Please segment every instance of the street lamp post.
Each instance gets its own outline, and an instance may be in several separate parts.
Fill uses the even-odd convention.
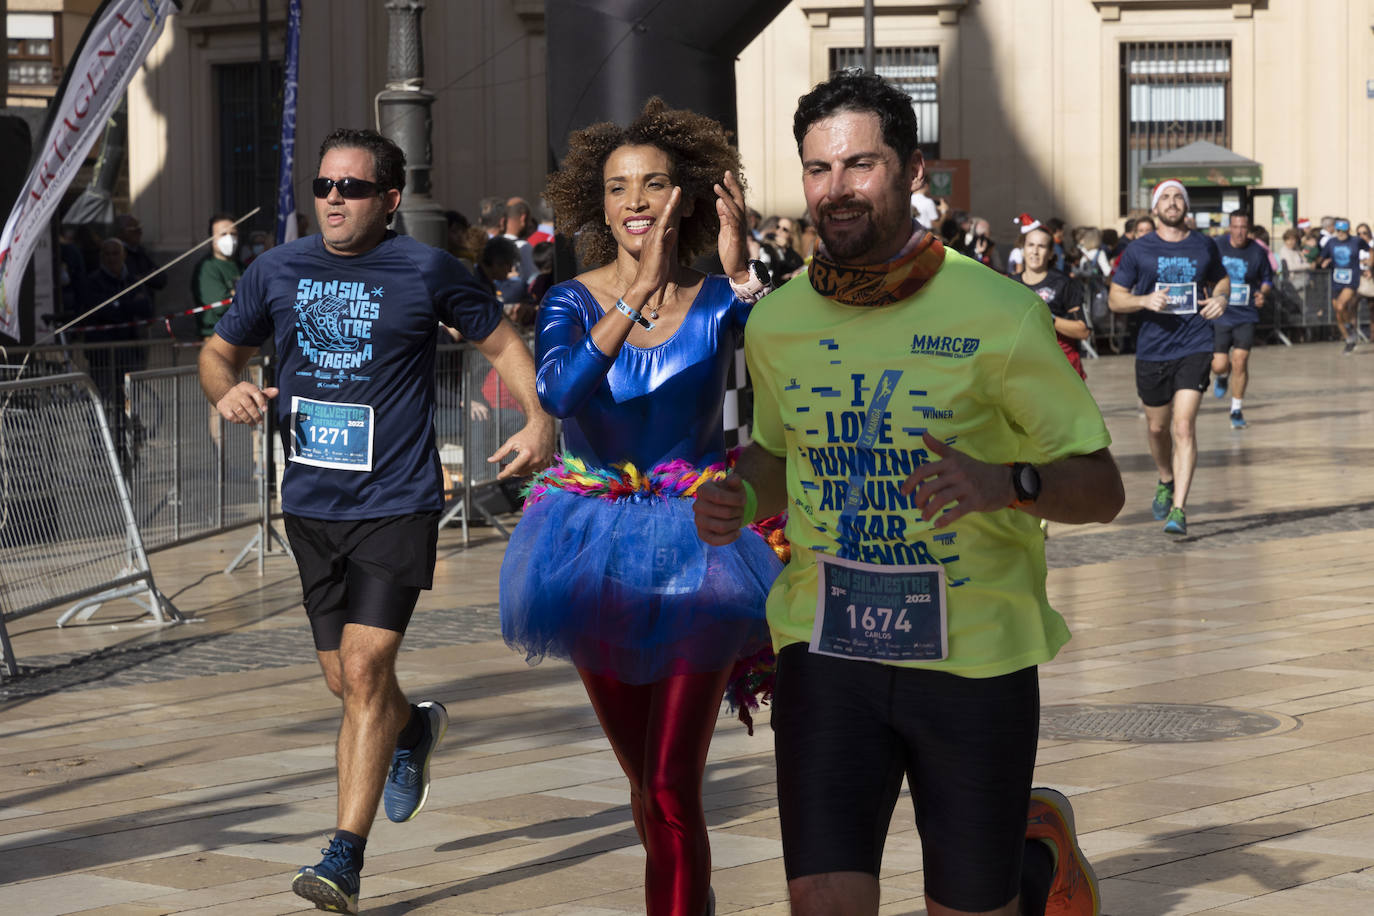
[[[406,188],[394,222],[395,229],[433,247],[445,248],[447,222],[440,207],[431,197],[432,143],[432,107],[436,95],[424,89],[423,43],[420,22],[425,6],[424,0],[385,0],[389,21],[389,33],[386,88],[378,95],[378,130],[397,144],[406,155]]]

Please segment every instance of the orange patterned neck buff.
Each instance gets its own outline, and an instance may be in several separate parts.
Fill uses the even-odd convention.
[[[823,246],[819,246],[809,266],[809,280],[816,292],[842,304],[852,306],[884,306],[898,302],[914,294],[939,271],[945,256],[945,248],[937,236],[918,227],[905,247],[893,260],[877,265],[854,265],[840,264],[830,259]]]

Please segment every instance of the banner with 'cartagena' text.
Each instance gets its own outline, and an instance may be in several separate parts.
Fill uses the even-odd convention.
[[[179,5],[173,0],[104,0],[90,21],[49,110],[46,132],[37,146],[37,158],[0,236],[0,332],[18,340],[20,335],[18,310],[19,287],[39,236],[46,231],[51,216],[102,131],[111,112],[163,30],[167,16]]]

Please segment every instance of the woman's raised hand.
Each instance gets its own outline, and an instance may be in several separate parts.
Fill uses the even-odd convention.
[[[716,207],[720,225],[718,241],[719,255],[725,274],[740,285],[749,281],[747,235],[747,220],[743,191],[736,178],[730,171],[726,171],[722,181],[713,186],[717,196]]]
[[[642,295],[646,299],[654,293],[664,288],[673,277],[676,266],[676,250],[678,238],[678,213],[682,197],[682,188],[674,185],[666,206],[651,228],[644,242],[638,261],[638,269],[630,288],[638,297]],[[632,305],[637,308],[643,302],[637,302]]]

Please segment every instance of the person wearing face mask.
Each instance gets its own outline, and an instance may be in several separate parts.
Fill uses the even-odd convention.
[[[272,246],[271,238],[267,232],[260,230],[256,230],[249,235],[249,243],[243,254],[243,264],[245,268]]]
[[[225,301],[233,297],[242,270],[235,256],[238,249],[238,235],[232,216],[226,213],[216,213],[209,219],[208,230],[212,238],[210,253],[197,264],[192,275],[192,296],[197,307]],[[195,315],[200,337],[204,340],[213,336],[215,327],[228,305],[221,305]]]
[[[582,264],[596,266],[546,292],[537,316],[538,393],[548,411],[563,418],[567,452],[560,466],[536,478],[501,567],[500,598],[503,637],[532,662],[548,655],[571,659],[629,783],[633,820],[646,853],[645,897],[648,916],[697,916],[715,911],[710,890],[711,859],[701,792],[707,751],[736,660],[768,647],[763,600],[781,565],[762,536],[749,532],[729,548],[706,548],[695,535],[690,498],[702,481],[724,471],[723,405],[728,373],[754,301],[767,290],[765,265],[747,260],[747,218],[737,155],[719,123],[690,111],[672,110],[655,97],[628,128],[604,122],[572,134],[562,169],[550,177],[546,197],[555,209],[559,233],[578,237]],[[685,265],[715,246],[725,275],[704,275]]]

